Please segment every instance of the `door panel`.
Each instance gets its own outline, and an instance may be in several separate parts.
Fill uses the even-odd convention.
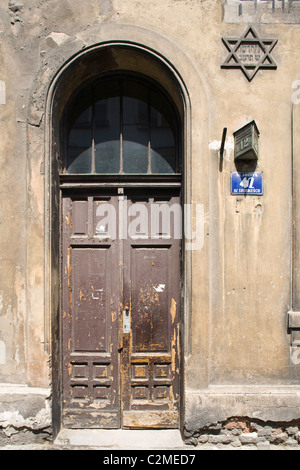
[[[132,353],[168,352],[170,340],[168,305],[168,287],[170,284],[168,277],[168,273],[170,273],[170,247],[157,247],[149,245],[145,247],[131,247],[130,259],[132,287],[131,294],[132,316]]]
[[[63,422],[66,427],[111,427],[118,428],[120,424],[119,401],[118,346],[118,304],[115,289],[117,285],[114,272],[118,263],[117,257],[118,251],[113,240],[98,240],[93,235],[92,218],[94,199],[78,200],[74,197],[63,199],[64,224],[63,241],[63,301],[62,305],[63,351]]]
[[[109,332],[107,326],[107,303],[109,303],[107,296],[110,292],[108,267],[111,263],[110,257],[110,247],[98,248],[81,248],[73,247],[72,252],[73,285],[72,287],[74,307],[73,309],[72,324],[74,347],[74,351],[79,352],[99,352],[108,353],[109,339]],[[86,273],[86,277],[82,275],[83,268]]]
[[[122,361],[123,368],[127,372],[122,374],[123,404],[122,422],[124,427],[154,427],[159,428],[178,427],[179,421],[179,348],[180,277],[180,239],[173,239],[174,227],[171,221],[165,225],[169,227],[168,233],[162,227],[162,220],[157,225],[157,238],[151,237],[154,210],[152,206],[159,205],[171,207],[179,203],[179,197],[169,192],[154,196],[151,192],[147,195],[137,197],[128,191],[128,206],[142,203],[147,207],[148,223],[148,230],[147,237],[132,237],[124,241],[124,259],[127,273],[124,277],[124,299],[130,310],[131,322],[131,329],[129,334],[124,334],[124,347]],[[166,216],[171,218],[171,212],[167,211]],[[130,214],[138,211],[129,210]]]
[[[135,191],[128,191],[121,197],[111,189],[110,193],[100,192],[89,193],[87,197],[68,195],[63,196],[63,259],[62,334],[63,356],[63,424],[68,427],[123,428],[145,427],[179,427],[179,369],[180,345],[179,330],[180,308],[180,258],[181,240],[173,235],[177,229],[172,223],[178,224],[180,220],[169,212],[171,223],[164,225],[160,218],[155,231],[151,234],[153,218],[152,206],[162,204],[172,207],[180,202],[179,195],[173,190],[158,194],[150,191],[140,194]],[[118,237],[120,225],[129,229],[130,236]],[[142,211],[145,219],[139,219]]]

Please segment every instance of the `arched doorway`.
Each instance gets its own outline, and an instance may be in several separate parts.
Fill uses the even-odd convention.
[[[60,220],[61,234],[61,303],[60,307],[61,355],[62,422],[64,427],[103,428],[179,428],[180,404],[180,344],[182,223],[183,219],[181,199],[182,179],[182,109],[178,109],[172,93],[151,76],[119,68],[89,77],[72,90],[61,114],[58,142],[56,146],[62,215]]]

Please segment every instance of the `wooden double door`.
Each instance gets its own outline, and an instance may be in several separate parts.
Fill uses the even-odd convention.
[[[182,222],[179,189],[119,189],[71,190],[62,194],[62,299],[61,303],[62,361],[62,420],[65,427],[88,428],[177,428],[179,424],[180,359],[181,235]]]

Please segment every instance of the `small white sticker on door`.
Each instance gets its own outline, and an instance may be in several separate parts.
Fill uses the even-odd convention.
[[[153,286],[156,292],[163,292],[165,288],[165,284],[158,284],[158,286],[154,287],[156,286]]]

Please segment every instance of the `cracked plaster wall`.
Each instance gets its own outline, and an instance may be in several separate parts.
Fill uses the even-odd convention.
[[[210,184],[205,200],[205,252],[193,254],[193,314],[190,325],[191,334],[185,370],[187,391],[204,389],[210,384],[269,384],[298,385],[299,371],[290,358],[290,344],[286,329],[286,312],[290,304],[291,205],[290,198],[291,95],[293,82],[300,78],[299,61],[300,39],[296,25],[258,23],[258,33],[279,39],[274,55],[279,70],[259,72],[251,84],[236,70],[221,71],[220,67],[227,53],[221,41],[222,36],[240,37],[245,29],[240,17],[229,16],[229,6],[234,3],[215,0],[153,0],[145,12],[145,1],[97,0],[30,0],[2,2],[0,8],[0,128],[1,135],[0,150],[0,232],[1,236],[0,273],[0,381],[45,388],[51,385],[49,364],[50,326],[45,321],[45,257],[45,170],[44,153],[47,91],[56,72],[75,54],[103,38],[105,26],[114,26],[121,38],[124,25],[132,28],[133,38],[148,41],[147,30],[165,38],[187,58],[198,73],[199,81],[192,79],[190,70],[177,68],[192,86],[188,89],[192,102],[193,122],[197,122],[201,103],[192,100],[201,86],[210,106],[206,119],[208,132],[200,145],[200,128],[193,128],[193,174],[192,181],[194,201],[201,203],[199,184],[203,175],[199,161],[206,160],[209,170],[205,178]],[[228,190],[230,172],[234,170],[232,132],[254,118],[261,130],[259,169],[265,171],[266,193],[262,199],[231,198]],[[218,147],[224,125],[228,127],[228,138],[225,149],[223,173],[219,174]],[[187,415],[192,424],[194,404],[201,410],[201,398],[191,394]],[[201,421],[201,412],[196,419],[196,428]],[[234,398],[231,410],[236,410]],[[209,274],[203,282],[204,271]]]

